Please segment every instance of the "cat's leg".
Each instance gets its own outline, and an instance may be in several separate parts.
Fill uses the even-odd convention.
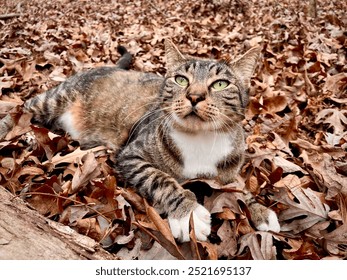
[[[279,232],[280,230],[280,225],[276,213],[272,210],[258,203],[250,192],[246,192],[245,195],[246,199],[246,203],[251,216],[251,220],[254,225],[258,230],[263,231],[268,231]]]
[[[126,149],[121,151],[117,157],[116,169],[120,176],[124,178],[129,183],[136,188],[141,195],[153,202],[154,206],[165,211],[168,216],[168,220],[174,237],[182,242],[189,241],[189,220],[191,215],[193,215],[195,233],[198,240],[205,241],[210,233],[211,229],[210,222],[211,224],[209,211],[197,203],[195,195],[191,191],[183,189],[179,183],[172,177],[166,173],[156,168],[137,153],[129,146]]]
[[[245,202],[250,213],[250,217],[253,224],[257,230],[263,231],[267,231],[280,232],[280,225],[276,213],[272,210],[258,203],[255,199],[252,193],[245,189],[244,192]],[[225,184],[232,182],[236,177],[243,162],[243,158],[239,158],[237,154],[236,157],[229,159],[229,161],[224,163],[221,169],[219,169],[219,175],[218,179]]]
[[[189,231],[189,222],[191,215],[193,215],[194,227],[195,234],[197,239],[201,241],[206,241],[208,236],[211,231],[211,220],[209,211],[198,203],[197,207],[188,214],[181,218],[174,218],[170,216],[168,218],[169,224],[172,231],[173,236],[182,242],[186,242],[190,240]]]

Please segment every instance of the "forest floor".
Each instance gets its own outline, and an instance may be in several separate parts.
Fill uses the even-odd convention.
[[[318,0],[317,17],[311,17],[306,1],[292,0],[224,0],[204,1],[170,0],[166,1],[84,0],[34,0],[30,1],[0,0],[0,118],[10,112],[17,126],[0,142],[0,185],[13,193],[22,197],[43,215],[71,227],[80,233],[90,236],[115,255],[125,259],[345,259],[347,255],[347,55],[347,2],[338,0]],[[119,57],[116,46],[123,45],[134,55],[133,69],[165,75],[165,65],[163,39],[170,36],[183,53],[196,56],[220,58],[235,57],[255,45],[262,45],[262,55],[252,81],[249,104],[243,124],[247,133],[247,160],[236,183],[224,186],[212,181],[187,182],[186,187],[197,189],[204,204],[211,212],[213,217],[212,234],[207,242],[176,243],[171,235],[166,222],[130,188],[118,187],[113,168],[111,152],[102,147],[84,151],[64,133],[53,133],[42,127],[30,123],[30,116],[21,112],[23,101],[52,87],[77,72],[103,65],[113,65]],[[238,189],[249,188],[261,203],[271,208],[278,214],[281,225],[281,233],[255,231],[252,225]]]

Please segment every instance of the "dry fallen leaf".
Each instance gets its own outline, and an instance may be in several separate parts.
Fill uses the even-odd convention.
[[[279,219],[282,223],[281,224],[281,231],[291,231],[294,233],[298,233],[306,229],[311,227],[320,221],[324,220],[328,218],[329,206],[321,202],[318,196],[310,189],[304,189],[299,186],[289,186],[290,193],[295,197],[295,200],[290,198],[285,188],[281,188],[279,192],[275,196],[275,200],[291,207],[281,212]]]
[[[83,156],[91,152],[97,152],[105,150],[105,147],[101,146],[100,146],[86,150],[81,150],[79,147],[74,151],[65,155],[56,154],[50,161],[46,161],[42,164],[51,163],[55,165],[56,165],[60,163],[76,163],[80,160],[81,160]]]
[[[273,244],[273,237],[271,233],[265,232],[252,232],[254,233],[249,233],[243,236],[240,241],[241,242],[238,254],[241,254],[243,250],[247,247],[249,248],[251,253],[254,260],[272,260],[276,259],[276,250],[274,245]]]
[[[98,162],[97,162],[93,153],[88,153],[81,159],[83,163],[77,170],[72,180],[71,190],[71,194],[77,192],[81,188],[87,183],[88,183],[90,179],[97,177],[100,173]]]
[[[346,114],[347,116],[347,110],[327,109],[323,109],[322,111],[317,114],[315,122],[317,124],[322,123],[329,124],[329,127],[333,127],[335,136],[336,135],[340,135],[345,132],[347,124],[347,119]]]

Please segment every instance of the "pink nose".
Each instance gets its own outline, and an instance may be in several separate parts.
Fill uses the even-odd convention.
[[[206,99],[205,98],[202,94],[189,94],[186,96],[189,101],[190,99],[191,104],[194,106],[198,103]]]

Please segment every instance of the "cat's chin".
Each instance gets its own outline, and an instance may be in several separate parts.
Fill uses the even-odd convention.
[[[216,122],[213,122],[209,120],[206,120],[201,117],[195,113],[191,112],[183,117],[174,116],[174,121],[172,124],[175,129],[177,129],[181,131],[193,133],[197,132],[208,131],[214,131],[218,129],[217,124]]]
[[[215,131],[216,129],[213,124],[212,122],[207,122],[202,120],[197,117],[189,117],[186,119],[184,119],[174,123],[173,126],[177,130],[189,133],[194,133],[206,131]]]

